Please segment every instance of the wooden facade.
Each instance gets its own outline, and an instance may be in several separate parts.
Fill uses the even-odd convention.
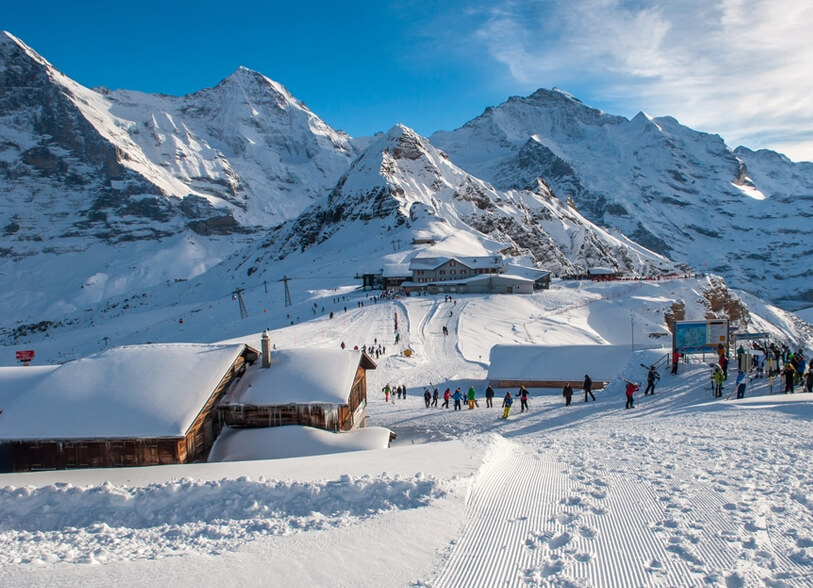
[[[365,425],[367,396],[366,391],[366,370],[376,367],[368,355],[362,354],[346,404],[294,403],[275,405],[222,404],[218,410],[222,422],[227,426],[237,428],[250,428],[292,425],[303,425],[333,431],[348,431]]]
[[[257,351],[247,347],[237,359],[212,392],[184,436],[173,437],[105,439],[54,439],[9,441],[3,442],[5,463],[0,465],[0,470],[21,471],[86,468],[145,466],[205,462],[212,445],[224,426],[216,407],[234,381],[245,372],[247,362],[253,362],[257,357]]]

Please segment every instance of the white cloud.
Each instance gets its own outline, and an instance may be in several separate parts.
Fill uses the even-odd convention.
[[[587,88],[592,95],[578,95],[589,104],[599,103],[631,115],[642,109],[655,116],[672,115],[690,127],[721,134],[732,147],[742,143],[752,148],[777,148],[794,159],[813,160],[813,44],[808,41],[813,25],[813,5],[795,0],[696,0],[664,1],[578,0],[562,1],[544,0],[535,2],[506,1],[494,8],[475,36],[477,42],[485,44],[492,56],[507,67],[515,81],[530,90],[540,87]]]

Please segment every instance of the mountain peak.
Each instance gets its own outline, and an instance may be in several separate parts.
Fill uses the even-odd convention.
[[[542,88],[538,89],[527,98],[536,102],[555,102],[560,103],[564,102],[573,103],[580,105],[584,105],[580,100],[571,94],[556,87],[550,90]]]
[[[235,87],[249,95],[256,95],[269,93],[273,95],[278,105],[283,106],[287,103],[294,104],[304,108],[304,104],[292,95],[285,86],[256,71],[244,66],[241,66],[230,75],[219,83],[215,88],[220,89]]]
[[[407,159],[414,160],[418,159],[426,154],[426,148],[423,144],[423,139],[416,132],[402,124],[398,123],[391,128],[385,135],[385,139],[391,148],[392,154],[396,159]]]
[[[42,66],[52,67],[51,64],[21,40],[9,32],[4,30],[0,32],[0,63],[7,63],[13,58],[18,60],[19,56],[17,52],[22,51],[28,58]]]

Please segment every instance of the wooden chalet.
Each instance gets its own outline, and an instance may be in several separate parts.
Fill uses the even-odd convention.
[[[245,344],[221,345],[168,344],[116,347],[86,358],[41,370],[21,367],[0,369],[0,384],[14,383],[14,398],[8,399],[0,415],[0,471],[16,471],[158,465],[204,461],[223,425],[216,410],[219,401],[260,354]]]
[[[363,351],[355,350],[304,348],[269,351],[264,351],[262,366],[253,366],[221,402],[218,410],[222,421],[229,427],[242,428],[271,427],[287,425],[303,425],[331,431],[346,431],[365,426],[367,397],[366,371],[376,368],[374,361]]]

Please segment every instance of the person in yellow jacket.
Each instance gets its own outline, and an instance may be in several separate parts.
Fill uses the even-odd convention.
[[[723,382],[725,378],[721,368],[717,365],[712,375],[712,379],[714,387],[714,397],[718,398],[722,396],[722,392]]]

